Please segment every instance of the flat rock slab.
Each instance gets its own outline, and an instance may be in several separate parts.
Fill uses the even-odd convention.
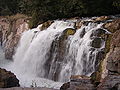
[[[57,90],[59,89],[55,89],[43,88],[35,87],[37,88],[26,88],[18,87],[14,87],[12,88],[0,88],[0,90]]]

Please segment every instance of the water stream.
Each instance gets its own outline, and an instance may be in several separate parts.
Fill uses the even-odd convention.
[[[40,27],[35,28],[31,30],[25,31],[22,35],[19,43],[15,55],[13,56],[14,60],[13,62],[8,62],[8,60],[4,60],[4,56],[1,47],[0,50],[0,67],[3,67],[15,73],[15,74],[20,81],[21,86],[25,87],[29,87],[34,84],[34,86],[46,87],[53,88],[60,88],[60,87],[64,81],[65,82],[69,81],[71,75],[85,75],[90,76],[93,71],[94,73],[97,63],[97,54],[105,48],[105,41],[99,37],[96,36],[96,33],[101,29],[102,23],[100,24],[90,22],[86,25],[82,25],[80,29],[76,30],[76,33],[73,35],[69,35],[66,40],[60,40],[63,36],[64,32],[67,28],[71,28],[74,29],[74,23],[76,21],[64,21],[60,20],[62,21],[54,21],[54,23],[49,26],[46,30],[40,31],[39,29]],[[93,41],[97,38],[98,38],[98,43],[100,40],[100,44],[99,47],[93,47],[92,45]]]

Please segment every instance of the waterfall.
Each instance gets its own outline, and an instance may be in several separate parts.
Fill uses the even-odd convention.
[[[20,81],[21,85],[25,86],[25,81],[26,79],[30,79],[32,81],[36,80],[36,84],[38,79],[43,78],[60,82],[66,82],[70,80],[71,75],[85,75],[90,76],[92,72],[94,72],[96,68],[99,61],[98,54],[104,50],[105,46],[105,40],[98,36],[99,32],[104,31],[102,32],[106,32],[106,30],[102,28],[103,23],[97,24],[99,23],[89,22],[89,23],[85,25],[83,24],[80,29],[75,30],[75,24],[76,20],[65,20],[67,21],[60,20],[56,20],[46,29],[42,31],[41,32],[40,27],[42,27],[42,24],[36,28],[26,31],[22,34],[21,38],[14,56],[14,61],[10,68],[16,74]],[[65,35],[67,29],[72,29],[75,33],[74,35],[70,35],[66,36]],[[49,81],[50,84],[55,82]],[[41,81],[45,82],[45,79]]]
[[[68,81],[72,74],[73,75],[84,75],[89,76],[95,71],[95,67],[96,57],[98,53],[104,49],[105,45],[105,44],[104,40],[102,40],[100,48],[95,48],[91,46],[91,44],[93,40],[94,37],[95,39],[95,36],[92,36],[93,32],[94,32],[100,28],[101,28],[102,24],[90,23],[86,26],[82,26],[79,30],[76,30],[78,31],[74,34],[75,35],[69,38],[69,43],[70,45],[68,55],[66,57],[66,64],[65,61],[63,63],[59,78],[59,81]]]

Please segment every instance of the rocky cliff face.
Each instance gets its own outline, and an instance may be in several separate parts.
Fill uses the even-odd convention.
[[[109,53],[108,52],[107,56],[104,60],[104,64],[105,62],[106,64],[105,66],[101,66],[104,67],[101,69],[103,69],[101,81],[102,81],[98,87],[98,90],[104,89],[103,90],[109,89],[118,90],[120,89],[120,19],[115,19],[113,22],[109,23],[106,24],[105,27],[106,28],[110,31],[111,31],[112,35],[111,33],[111,38],[109,44],[110,42],[110,46]],[[103,72],[106,71],[106,73]],[[107,68],[104,68],[105,67]]]
[[[25,17],[27,16],[16,14],[18,15],[12,16],[0,17],[0,40],[1,44],[4,48],[5,56],[6,59],[12,59],[12,57],[15,51],[15,47],[17,46],[18,42],[23,31],[28,30],[28,26],[27,21],[28,23],[28,17]]]
[[[91,77],[86,79],[84,75],[84,77],[81,76],[77,77],[79,76],[74,76],[74,78],[72,77],[70,82],[68,83],[63,84],[63,87],[62,85],[61,90],[120,90],[120,19],[118,18],[114,18],[107,22],[103,25],[103,28],[107,29],[110,33],[109,35],[102,35],[106,41],[105,54],[101,57],[103,57],[99,65],[99,67],[91,76]],[[109,18],[105,16],[103,16],[98,18],[97,19],[93,21],[96,22],[104,22],[107,20],[105,19],[110,19],[110,16]],[[80,77],[82,78],[79,78]],[[87,83],[84,83],[85,82]]]

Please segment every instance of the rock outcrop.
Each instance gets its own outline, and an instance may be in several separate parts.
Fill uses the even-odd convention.
[[[73,78],[71,78],[71,81],[67,83],[63,84],[63,87],[62,85],[61,90],[120,90],[120,19],[118,18],[114,18],[116,19],[109,17],[104,16],[96,18],[93,22],[105,22],[105,24],[103,26],[104,29],[107,29],[109,34],[105,34],[107,33],[103,30],[97,30],[102,32],[94,33],[94,32],[92,33],[97,35],[96,36],[104,39],[105,40],[106,40],[105,50],[102,54],[101,60],[99,64],[99,66],[97,70],[92,74],[90,78],[88,76],[87,80],[86,78],[79,78],[82,76],[76,76]],[[100,40],[98,39],[95,40],[94,39],[92,45],[93,47],[98,46],[95,48],[99,47],[100,43],[99,45]],[[111,19],[110,21],[105,21],[108,20]],[[101,56],[101,55],[97,55],[100,56]]]
[[[19,81],[14,74],[9,71],[4,70],[6,69],[1,69],[0,67],[0,88],[6,88],[15,87],[19,87],[20,85],[19,86]]]
[[[111,31],[112,34],[111,35],[110,41],[109,44],[110,42],[109,53],[105,56],[108,57],[104,59],[104,63],[107,63],[103,65],[106,65],[101,67],[103,67],[101,82],[102,81],[100,84],[99,86],[98,84],[98,90],[110,90],[108,89],[116,90],[120,90],[120,19],[115,19],[117,20],[112,21],[114,22],[108,23],[104,26],[110,31]],[[106,71],[106,73],[103,72]],[[105,67],[107,68],[104,68]]]
[[[27,23],[29,18],[27,16],[16,14],[18,15],[12,16],[0,17],[0,40],[1,44],[4,48],[5,54],[6,59],[12,59],[12,57],[15,52],[15,48],[17,45],[23,31],[24,32],[26,30],[28,30],[28,25]]]
[[[62,90],[94,90],[95,88],[90,79],[90,77],[77,75],[73,75],[75,76],[71,76],[70,82],[63,84],[63,86],[59,89]]]

